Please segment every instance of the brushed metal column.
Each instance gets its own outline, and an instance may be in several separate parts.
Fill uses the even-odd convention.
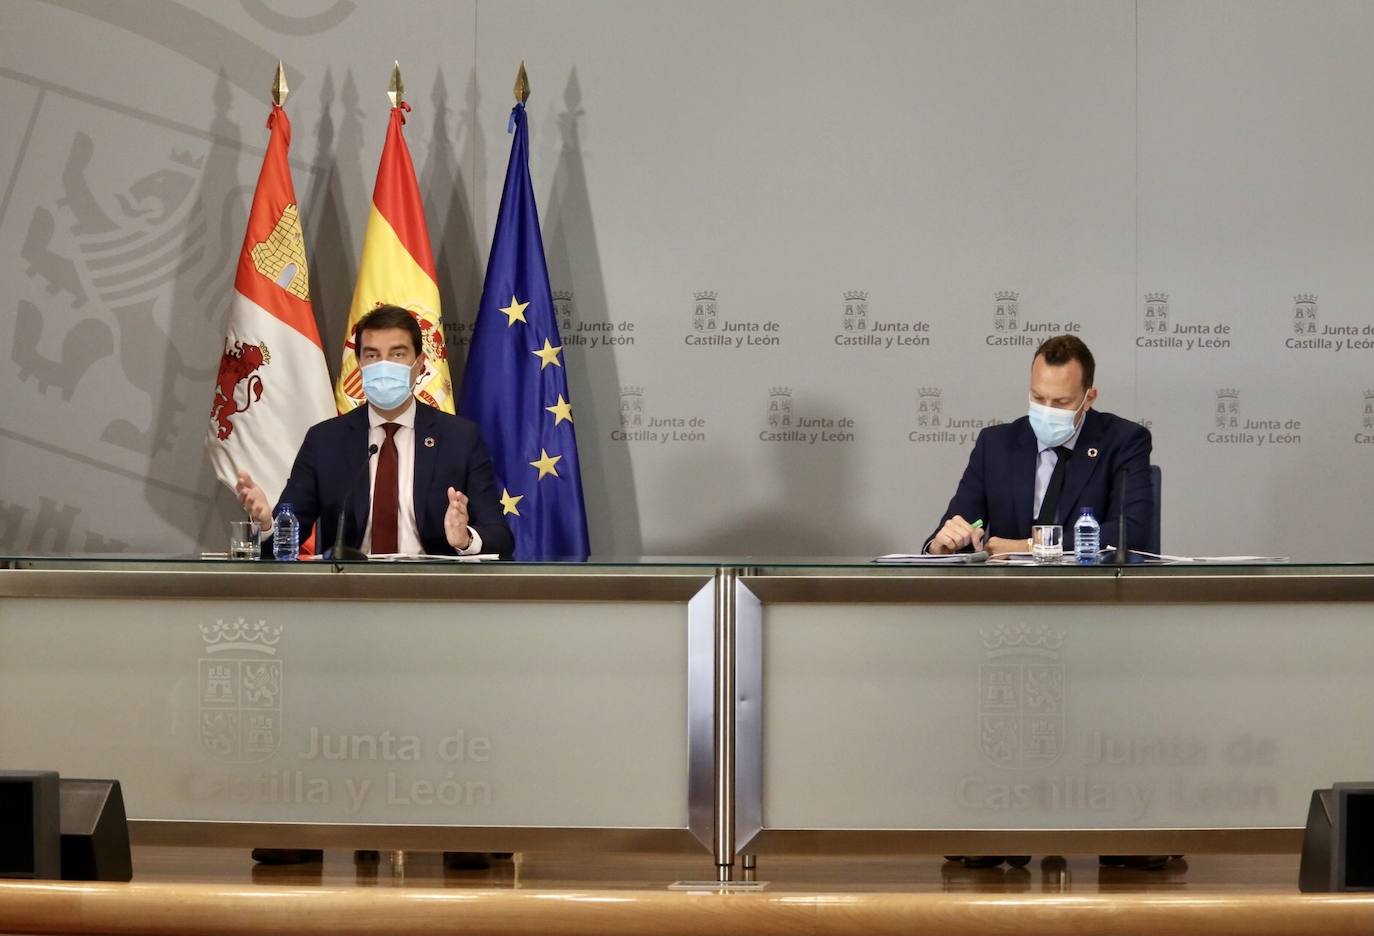
[[[714,851],[718,882],[732,881],[736,853],[734,832],[735,826],[735,596],[738,573],[733,569],[720,569],[715,580],[715,761],[714,784],[715,792]]]

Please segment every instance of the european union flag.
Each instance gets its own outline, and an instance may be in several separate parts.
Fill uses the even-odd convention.
[[[460,413],[478,424],[503,487],[501,502],[516,539],[515,559],[587,558],[589,544],[573,418],[561,340],[557,330],[536,205],[529,172],[527,118],[523,102],[513,109],[510,123],[514,136],[485,281],[463,380]]]

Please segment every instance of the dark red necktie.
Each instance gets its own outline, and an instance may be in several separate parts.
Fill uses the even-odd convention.
[[[398,518],[399,512],[398,489],[398,450],[393,437],[401,424],[389,422],[382,425],[387,435],[379,453],[373,491],[371,552],[381,554],[398,552]]]

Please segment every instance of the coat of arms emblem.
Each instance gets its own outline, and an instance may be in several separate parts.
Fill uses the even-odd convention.
[[[922,429],[939,428],[942,423],[942,389],[938,387],[923,387],[918,390],[917,424]]]
[[[1217,429],[1239,429],[1239,409],[1238,390],[1234,388],[1224,388],[1216,390],[1215,424]]]
[[[554,316],[559,336],[568,336],[574,332],[574,309],[573,305],[574,295],[571,290],[553,290],[552,297]]]
[[[1318,330],[1318,315],[1317,296],[1313,294],[1299,294],[1294,297],[1293,322],[1293,330],[1296,335],[1316,335]]]
[[[694,292],[693,330],[699,332],[713,332],[718,330],[717,311],[718,292],[712,290]]]
[[[1168,333],[1169,307],[1169,297],[1167,293],[1157,292],[1145,294],[1144,325],[1145,334],[1164,334]]]
[[[1015,291],[999,291],[995,293],[994,332],[1014,332],[1018,331],[1019,307],[1019,293]]]
[[[845,332],[866,331],[868,327],[868,293],[864,291],[853,290],[844,292],[844,307],[842,327]]]
[[[620,422],[622,429],[630,430],[643,428],[644,422],[644,389],[639,386],[624,386],[621,390]]]
[[[988,661],[980,666],[979,691],[979,746],[985,757],[999,768],[1035,768],[1051,766],[1061,756],[1065,742],[1065,670],[1058,656],[1065,636],[1044,624],[1033,625],[1022,622],[1014,625],[1001,625],[981,633]]]
[[[247,621],[241,617],[233,621],[218,620],[200,627],[208,655],[198,661],[199,711],[198,716],[200,740],[205,750],[218,760],[234,763],[246,763],[263,760],[275,752],[280,744],[282,732],[282,661],[276,657],[283,627],[263,620]]]
[[[793,421],[793,405],[791,389],[786,387],[770,387],[767,420],[768,426],[772,429],[780,429],[791,428]]]

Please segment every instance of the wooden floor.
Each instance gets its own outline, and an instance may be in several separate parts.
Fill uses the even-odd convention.
[[[1025,870],[968,870],[935,856],[895,859],[760,858],[757,877],[768,886],[755,894],[668,889],[672,883],[711,877],[708,861],[650,856],[586,856],[522,854],[481,871],[445,871],[438,853],[407,853],[399,864],[386,852],[378,864],[355,865],[350,852],[327,852],[324,863],[272,867],[252,864],[247,850],[136,848],[132,885],[0,882],[0,933],[230,934],[283,933],[632,934],[991,934],[1244,934],[1374,934],[1374,895],[1301,895],[1296,891],[1297,857],[1200,855],[1156,872],[1099,868],[1095,855],[1033,861]]]

